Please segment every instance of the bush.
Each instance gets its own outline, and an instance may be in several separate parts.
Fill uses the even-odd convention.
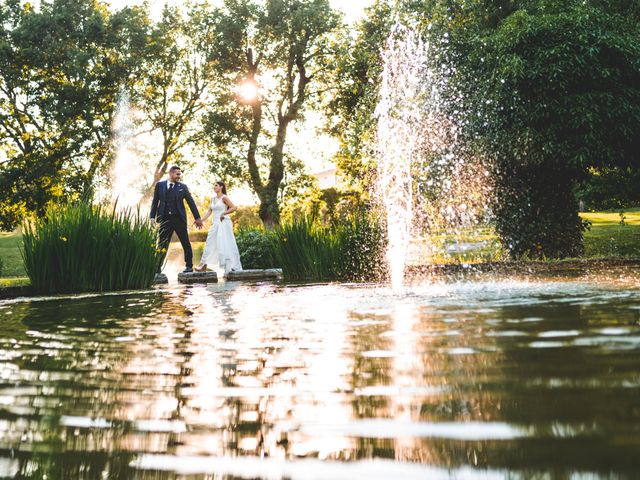
[[[266,269],[276,267],[274,252],[274,248],[270,233],[263,229],[259,228],[257,229],[241,229],[237,234],[236,239],[241,259],[242,265],[244,269]]]
[[[147,288],[152,284],[155,273],[165,254],[157,248],[157,233],[139,214],[135,216],[127,212],[119,214],[114,211],[109,214],[100,207],[82,204],[49,209],[45,216],[32,223],[27,223],[24,228],[22,253],[27,274],[35,291],[42,293],[70,293],[92,291],[110,291],[143,288]]]
[[[461,92],[465,92],[461,138],[466,137],[470,146],[496,160],[495,190],[497,195],[494,213],[497,219],[496,230],[512,258],[558,258],[579,256],[583,250],[582,234],[583,230],[572,189],[589,169],[629,168],[638,170],[640,145],[640,91],[637,86],[640,69],[639,25],[636,18],[614,14],[612,9],[593,7],[597,2],[528,2],[532,7],[518,9],[494,25],[486,24],[477,30],[464,21],[450,33],[452,37],[459,36],[456,55],[461,61],[454,70],[458,72],[452,80],[451,99],[455,109],[461,104],[454,101]]]
[[[550,165],[532,166],[505,165],[500,175],[496,177],[496,193],[493,211],[496,216],[495,226],[502,244],[511,257],[515,259],[526,258],[530,259],[551,258],[578,257],[584,253],[582,235],[585,228],[578,214],[578,205],[571,188],[570,173]]]

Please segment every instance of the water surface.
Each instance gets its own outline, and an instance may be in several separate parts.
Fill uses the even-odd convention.
[[[635,276],[607,275],[589,279],[496,280],[419,283],[398,294],[382,286],[350,285],[222,284],[206,286],[170,286],[146,292],[3,301],[0,307],[0,478],[242,478],[343,479],[370,478],[638,478],[640,471],[640,297]]]

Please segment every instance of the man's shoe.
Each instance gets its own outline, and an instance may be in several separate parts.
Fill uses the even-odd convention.
[[[189,267],[188,267],[181,273],[193,273],[193,268]]]

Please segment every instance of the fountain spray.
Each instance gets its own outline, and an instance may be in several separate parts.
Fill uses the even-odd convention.
[[[387,260],[391,276],[391,283],[394,290],[401,288],[403,283],[406,255],[411,233],[413,214],[413,186],[411,171],[413,162],[419,157],[424,145],[424,131],[425,117],[428,113],[428,101],[432,94],[430,90],[430,73],[427,60],[429,45],[420,38],[415,29],[396,23],[391,32],[381,55],[383,66],[380,89],[380,99],[375,113],[377,118],[378,197],[386,212],[388,235]]]

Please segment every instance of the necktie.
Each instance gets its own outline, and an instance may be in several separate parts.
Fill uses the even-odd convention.
[[[175,183],[171,183],[169,184],[168,193],[168,214],[173,214],[173,206],[172,191],[174,187]]]

